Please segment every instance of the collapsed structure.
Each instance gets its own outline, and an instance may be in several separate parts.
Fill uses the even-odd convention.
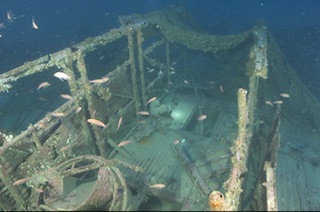
[[[108,32],[52,54],[44,56],[0,75],[0,91],[9,93],[24,78],[32,76],[37,79],[49,79],[56,71],[62,71],[71,77],[60,85],[68,86],[72,98],[17,135],[1,133],[0,162],[0,209],[5,210],[138,210],[156,198],[166,207],[177,210],[268,210],[287,209],[288,205],[276,197],[281,193],[281,198],[291,195],[300,186],[287,186],[287,191],[279,191],[276,180],[282,182],[295,174],[278,174],[285,162],[279,164],[277,156],[281,140],[282,156],[294,152],[295,157],[313,167],[317,167],[318,156],[311,153],[320,147],[313,139],[319,134],[319,103],[297,77],[281,53],[265,25],[258,25],[243,33],[232,35],[209,35],[195,30],[193,26],[188,25],[190,18],[183,7],[171,7],[164,10],[142,15],[135,14],[120,18],[121,26]],[[287,143],[292,126],[302,130],[304,135],[311,131],[315,135],[309,138],[308,155],[295,142]],[[104,128],[88,123],[87,119],[96,119],[106,124]],[[306,206],[300,202],[300,209],[320,207],[315,201]],[[108,71],[97,71],[103,65],[108,66]],[[51,83],[52,89],[59,93],[59,89]],[[201,60],[195,66],[192,60]],[[299,195],[300,200],[309,196]],[[119,145],[123,141],[127,141],[125,146]],[[280,134],[281,128],[286,136]],[[314,168],[315,174],[319,168]]]

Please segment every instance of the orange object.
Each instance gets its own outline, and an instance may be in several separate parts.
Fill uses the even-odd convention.
[[[210,211],[224,211],[225,207],[224,206],[224,196],[221,192],[217,191],[213,191],[209,196],[209,202],[208,200],[209,206]]]

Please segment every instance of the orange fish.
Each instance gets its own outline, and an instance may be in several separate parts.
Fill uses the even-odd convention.
[[[27,178],[23,178],[18,180],[13,183],[14,187],[16,185],[20,185],[27,182],[27,181],[31,180],[31,177],[25,177]]]
[[[118,123],[116,131],[119,130],[120,127],[122,123],[123,118],[121,116],[118,121]]]
[[[132,142],[131,140],[127,140],[120,142],[118,145],[118,147],[121,147],[126,145]]]
[[[72,98],[73,97],[67,94],[61,94],[60,96],[65,99],[71,100]]]
[[[198,121],[201,121],[207,118],[207,115],[201,115],[198,117]]]
[[[108,77],[104,77],[100,79],[90,80],[91,83],[95,83],[99,84],[109,81],[109,78]]]
[[[32,27],[37,30],[38,28],[39,30],[39,28],[34,19],[34,17],[32,17]]]
[[[45,88],[51,85],[49,82],[44,82],[40,83],[37,89],[38,90],[42,88]]]
[[[152,103],[151,102],[156,100],[157,98],[158,97],[153,97],[149,99],[146,104]]]
[[[166,187],[166,185],[164,184],[154,184],[148,187],[150,188],[161,189]]]
[[[135,114],[140,115],[147,115],[145,116],[149,115],[149,112],[145,111],[140,111]]]
[[[104,128],[105,128],[108,126],[101,121],[96,119],[94,119],[90,118],[92,119],[87,119],[87,121],[91,124],[92,124],[103,127]]]

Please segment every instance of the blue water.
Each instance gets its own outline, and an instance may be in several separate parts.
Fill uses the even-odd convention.
[[[240,32],[250,28],[260,19],[265,20],[270,30],[279,40],[283,52],[288,52],[288,60],[293,61],[299,70],[306,69],[308,75],[320,77],[319,65],[314,61],[320,58],[318,50],[319,45],[319,39],[320,1],[316,0],[202,0],[188,0],[184,1],[164,0],[70,0],[0,0],[0,22],[5,23],[6,29],[0,29],[0,73],[4,72],[20,65],[25,61],[37,58],[42,55],[56,51],[81,41],[90,36],[95,36],[119,26],[118,16],[136,13],[143,13],[164,8],[173,4],[184,4],[194,17],[208,33],[220,34]],[[12,23],[8,23],[6,16],[6,11],[11,11],[17,19]],[[39,30],[34,30],[30,25],[33,16],[39,26]],[[292,50],[296,54],[303,51],[304,55],[292,55]]]
[[[36,0],[0,0],[0,21],[6,28],[0,29],[0,74],[23,64],[26,61],[35,59],[46,54],[52,53],[82,41],[88,37],[93,37],[120,26],[118,15],[128,15],[134,13],[144,13],[164,8],[170,5],[185,5],[188,11],[201,26],[204,31],[213,34],[229,34],[242,32],[253,27],[258,20],[264,20],[270,32],[274,36],[282,51],[293,68],[314,94],[320,97],[320,87],[319,83],[320,73],[320,11],[320,1],[316,0],[190,0],[183,1],[163,0]],[[9,10],[13,14],[14,22],[9,22],[6,15]],[[33,29],[31,22],[33,16],[39,28],[38,30]],[[3,97],[0,101],[0,107],[6,101]]]

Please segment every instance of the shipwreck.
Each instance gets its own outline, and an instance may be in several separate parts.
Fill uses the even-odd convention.
[[[201,31],[201,27],[194,21],[184,7],[173,6],[160,11],[119,17],[121,26],[96,37],[88,38],[82,42],[24,64],[0,75],[0,94],[13,96],[1,110],[0,125],[9,120],[26,127],[20,132],[2,131],[0,137],[0,207],[1,211],[16,210],[111,210],[206,210],[214,211],[231,210],[312,210],[320,207],[319,192],[320,182],[315,179],[319,174],[319,147],[320,111],[319,100],[315,98],[301,81],[287,61],[263,21],[243,33],[227,35],[211,35]],[[53,76],[59,71],[71,77],[63,82]],[[20,100],[29,106],[28,114],[22,113]],[[52,86],[37,90],[37,86],[45,81]],[[18,95],[25,98],[14,98]]]

